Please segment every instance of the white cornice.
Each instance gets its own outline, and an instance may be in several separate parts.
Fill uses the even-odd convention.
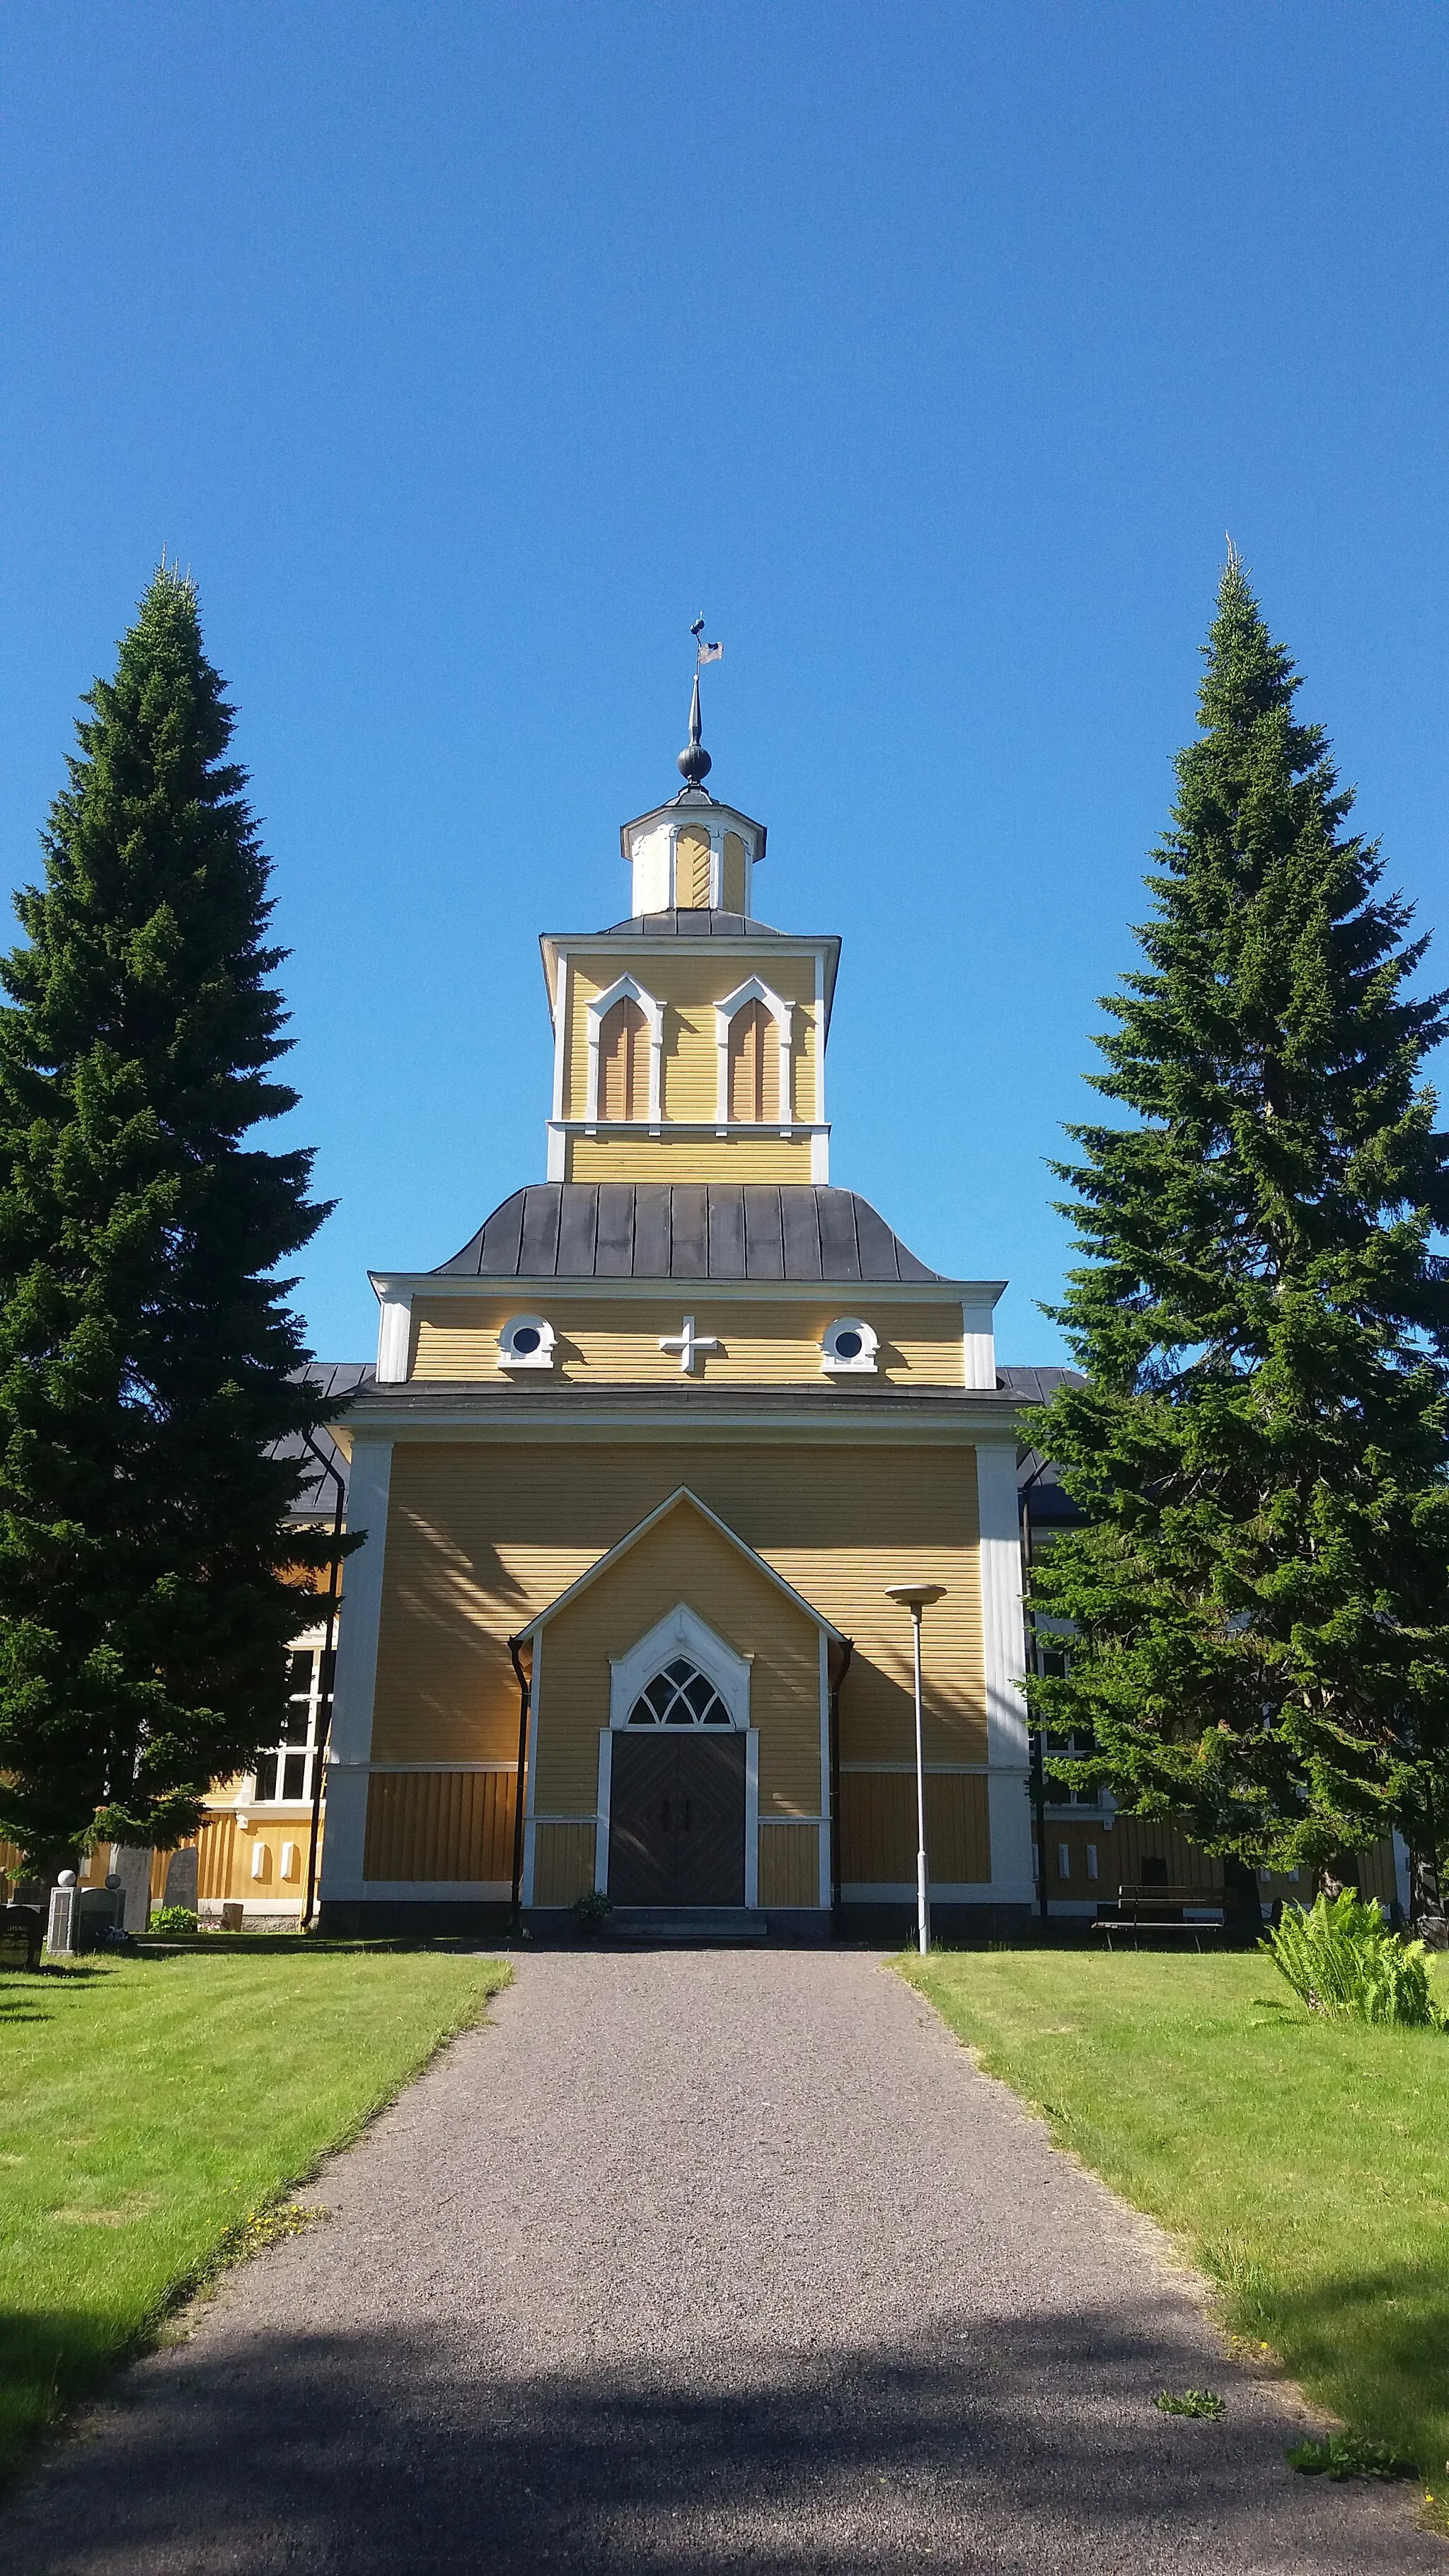
[[[549,1275],[495,1276],[370,1271],[368,1277],[381,1302],[418,1296],[492,1298],[518,1308],[572,1299],[666,1303],[687,1291],[697,1302],[728,1304],[750,1303],[831,1304],[848,1295],[861,1305],[916,1306],[968,1303],[993,1307],[1005,1292],[1006,1281],[943,1279],[880,1282],[828,1277],[819,1280],[666,1278]]]
[[[565,1390],[552,1399],[531,1401],[485,1388],[461,1398],[455,1393],[423,1404],[370,1399],[365,1414],[355,1411],[332,1427],[332,1437],[351,1454],[356,1442],[515,1442],[525,1437],[530,1445],[589,1445],[626,1439],[631,1443],[692,1448],[712,1444],[878,1446],[1011,1444],[1014,1457],[1020,1426],[1015,1407],[1001,1400],[990,1406],[956,1396],[934,1407],[925,1396],[912,1396],[909,1413],[874,1395],[867,1405],[833,1397],[829,1381],[785,1409],[754,1411],[744,1396],[726,1408],[683,1400],[666,1408],[637,1400],[642,1390],[620,1388],[618,1401],[574,1409]]]

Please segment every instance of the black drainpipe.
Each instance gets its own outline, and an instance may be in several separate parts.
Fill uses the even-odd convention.
[[[1038,1871],[1037,1880],[1037,1910],[1043,1926],[1050,1924],[1047,1872],[1046,1803],[1043,1739],[1039,1729],[1033,1727],[1030,1738],[1030,1791],[1036,1826]],[[1020,1490],[1020,1538],[1024,1603],[1029,1620],[1032,1545],[1029,1495],[1031,1487],[1050,1462],[1044,1457]],[[1034,1671],[1039,1669],[1034,1634],[1024,1621],[1024,1645]]]
[[[838,1918],[841,1900],[841,1887],[839,1843],[840,1771],[839,1730],[839,1697],[853,1657],[853,1639],[841,1638],[843,1658],[830,1692],[829,1709],[830,1886],[832,1918]]]
[[[523,1669],[520,1653],[523,1637],[510,1636],[507,1642],[511,1660],[520,1686],[520,1709],[514,1828],[510,1935],[516,1938],[522,1934],[522,1887],[524,1860],[524,1800],[531,1694],[529,1679]]]
[[[335,1685],[336,1635],[343,1534],[347,1498],[345,1482],[336,1464],[325,1459],[308,1432],[303,1434],[303,1445],[332,1483],[336,1497],[326,1603],[325,1630],[316,1744],[313,1755],[313,1779],[306,1901],[303,1919],[303,1930],[311,1930],[315,1906],[320,1818]]]

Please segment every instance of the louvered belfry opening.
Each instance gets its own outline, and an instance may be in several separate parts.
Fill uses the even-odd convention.
[[[676,907],[690,910],[710,908],[711,886],[711,851],[708,833],[696,825],[678,831],[675,848]]]
[[[675,1658],[654,1677],[637,1698],[629,1714],[628,1726],[700,1727],[704,1726],[727,1727],[732,1724],[730,1713],[712,1683],[686,1657]]]
[[[648,1115],[648,1029],[644,1012],[635,1000],[625,996],[613,1004],[603,1017],[599,1037],[599,1114],[602,1119],[628,1121]]]
[[[741,1006],[730,1023],[729,1050],[729,1117],[734,1122],[760,1122],[777,1119],[781,1115],[779,1031],[767,1006],[758,999]]]

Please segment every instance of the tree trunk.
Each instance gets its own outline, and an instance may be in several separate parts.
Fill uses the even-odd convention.
[[[1357,1890],[1359,1882],[1359,1863],[1357,1855],[1340,1852],[1324,1863],[1319,1876],[1319,1890],[1331,1904],[1348,1888]]]
[[[1449,1949],[1449,1922],[1446,1918],[1443,1894],[1436,1854],[1417,1849],[1411,1856],[1411,1900],[1410,1921],[1413,1932],[1431,1948],[1437,1950]]]
[[[1246,1943],[1260,1940],[1263,1930],[1263,1918],[1259,1881],[1256,1871],[1238,1859],[1225,1859],[1223,1863],[1224,1895],[1224,1927],[1228,1936]]]

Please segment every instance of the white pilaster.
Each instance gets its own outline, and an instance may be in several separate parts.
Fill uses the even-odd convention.
[[[408,1378],[411,1334],[411,1295],[388,1295],[383,1297],[380,1308],[378,1350],[376,1372],[379,1384],[404,1383]]]
[[[963,1302],[963,1383],[967,1388],[995,1390],[997,1380],[993,1309],[989,1306]],[[1015,1509],[1013,1481],[1013,1514]]]
[[[978,1441],[976,1449],[980,1541],[983,1653],[987,1716],[988,1797],[992,1861],[991,1899],[997,1903],[1031,1904],[1033,1897],[1030,1813],[1026,1788],[1029,1760],[1026,1706],[1021,1686],[1024,1646],[1015,1439]]]

